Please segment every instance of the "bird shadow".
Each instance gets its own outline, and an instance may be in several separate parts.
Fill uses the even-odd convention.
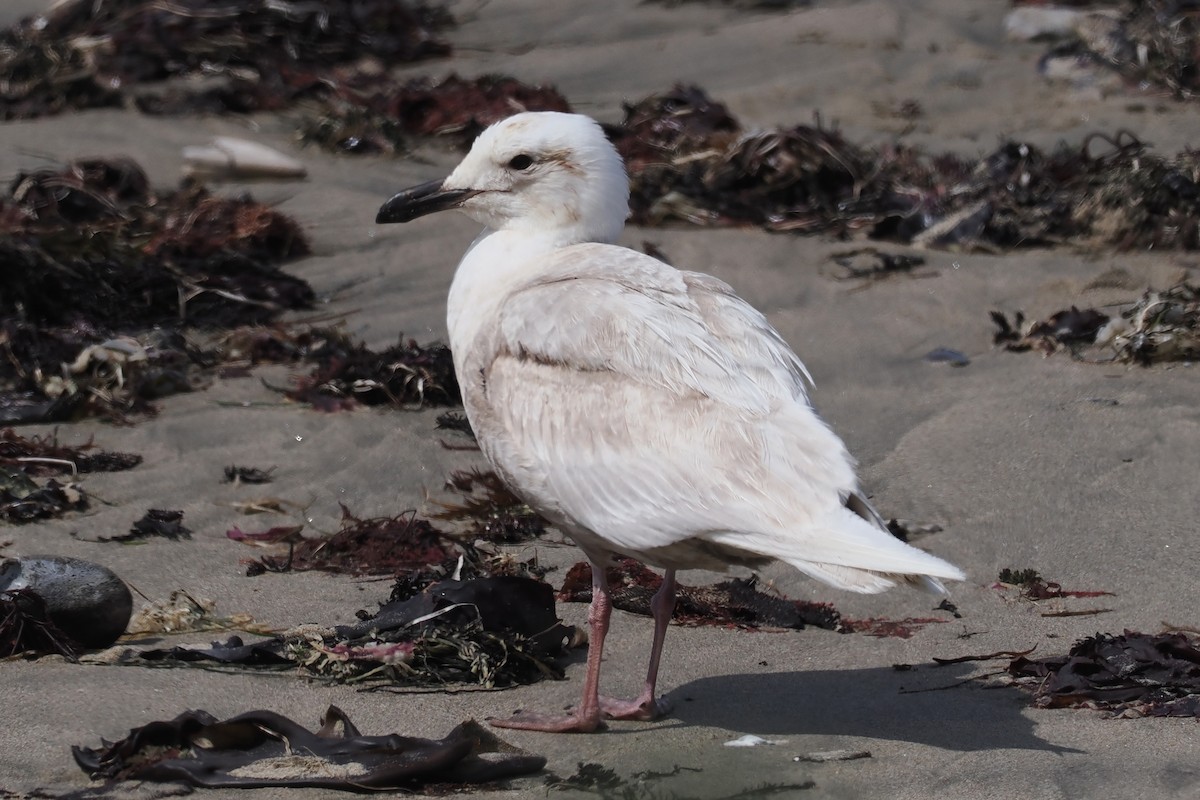
[[[854,736],[919,743],[955,751],[1015,749],[1076,753],[1081,751],[1047,742],[1034,735],[1035,722],[1021,713],[1029,704],[1016,688],[985,688],[979,683],[966,680],[975,672],[968,665],[930,666],[911,671],[880,668],[727,675],[694,680],[673,690],[669,696],[674,705],[673,717],[686,724],[715,727],[763,736],[816,734]]]

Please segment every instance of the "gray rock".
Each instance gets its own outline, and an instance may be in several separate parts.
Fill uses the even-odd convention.
[[[26,589],[33,591],[45,600],[50,618],[65,634],[86,647],[98,648],[110,646],[124,631],[132,615],[132,596],[128,587],[115,573],[105,567],[85,560],[62,556],[36,555],[0,560],[0,591]]]

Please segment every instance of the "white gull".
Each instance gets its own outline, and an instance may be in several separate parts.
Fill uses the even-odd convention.
[[[677,270],[651,257],[614,244],[628,215],[628,182],[622,160],[597,123],[586,116],[557,113],[520,113],[486,129],[449,177],[400,192],[381,207],[377,223],[403,222],[454,207],[486,226],[458,265],[448,299],[448,330],[465,409],[485,457],[512,490],[574,540],[591,562],[593,581],[589,651],[582,703],[566,717],[524,713],[492,723],[504,727],[557,731],[591,731],[609,719],[653,719],[667,710],[654,693],[663,640],[675,602],[675,570],[763,564],[777,558],[832,586],[859,592],[878,593],[903,580],[943,594],[941,579],[963,580],[961,570],[890,535],[858,489],[853,459],[807,401],[805,366],[760,312],[738,297],[726,283],[704,274]],[[655,630],[645,690],[635,700],[615,700],[599,695],[599,669],[612,607],[604,569],[616,553],[665,569],[664,584],[653,600]]]

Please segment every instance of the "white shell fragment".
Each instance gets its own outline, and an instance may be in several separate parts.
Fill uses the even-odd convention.
[[[745,747],[768,746],[780,745],[786,743],[786,740],[772,740],[750,734],[746,734],[736,739],[724,742],[724,746],[729,747]]]
[[[233,137],[217,137],[208,145],[183,147],[184,172],[192,176],[226,180],[256,178],[304,178],[307,173],[305,166],[299,161],[274,149],[258,143]]]
[[[1084,13],[1076,9],[1048,6],[1022,6],[1013,10],[1005,17],[1004,24],[1006,36],[1013,40],[1024,41],[1042,38],[1056,38],[1072,35]]]

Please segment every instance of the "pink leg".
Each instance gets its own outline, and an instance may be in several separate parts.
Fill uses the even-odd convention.
[[[663,717],[671,708],[665,698],[658,699],[655,695],[657,677],[666,631],[675,607],[675,570],[667,569],[664,575],[663,584],[652,600],[651,605],[655,625],[646,683],[640,696],[632,700],[618,700],[606,697],[600,699],[601,709],[607,718],[627,720],[651,720]]]
[[[549,715],[532,712],[519,712],[507,719],[488,719],[489,723],[495,727],[552,732],[590,732],[602,727],[599,691],[599,676],[604,640],[609,628],[612,607],[605,567],[590,559],[592,571],[593,594],[588,617],[590,633],[584,689],[580,706],[567,715]]]

